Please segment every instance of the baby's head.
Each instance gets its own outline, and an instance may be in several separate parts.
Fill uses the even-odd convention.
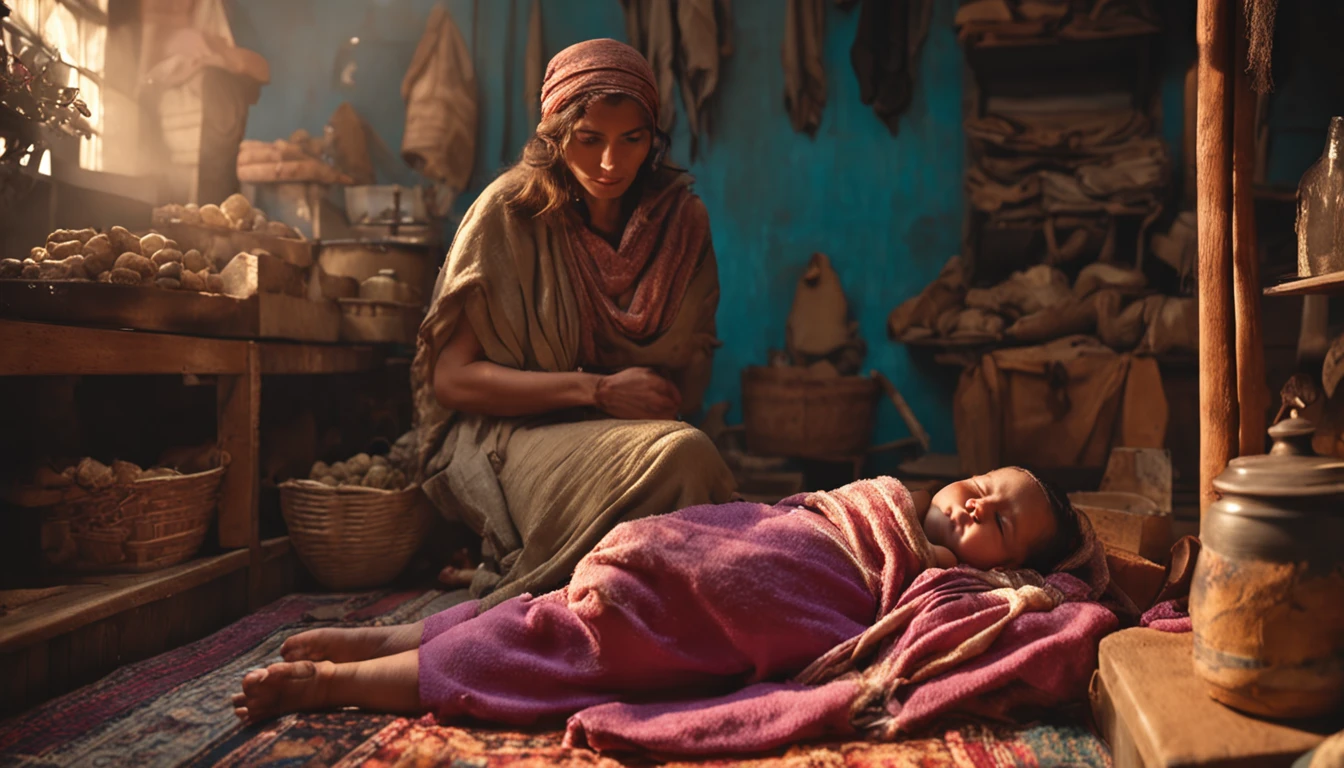
[[[1021,468],[1007,467],[950,484],[936,494],[924,519],[924,530],[931,543],[949,549],[959,562],[984,570],[997,567],[1030,568],[1041,573],[1049,573],[1077,547],[1082,535],[1077,516],[1065,494]]]

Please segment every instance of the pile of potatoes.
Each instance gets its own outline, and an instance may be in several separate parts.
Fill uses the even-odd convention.
[[[11,259],[0,260],[0,279],[9,278],[48,280],[89,280],[127,285],[156,286],[160,288],[217,293],[222,291],[223,283],[212,261],[195,248],[182,252],[176,242],[156,232],[138,237],[123,227],[115,226],[100,234],[95,229],[57,230],[49,236],[45,246],[32,249],[28,257],[22,261]]]
[[[110,466],[87,456],[76,463],[68,463],[58,469],[48,465],[39,466],[31,480],[34,486],[50,490],[59,490],[76,486],[88,492],[102,491],[115,485],[124,485],[143,480],[177,476],[183,474],[174,468],[160,466],[144,469],[133,463],[119,460],[113,461]]]
[[[262,211],[254,209],[242,194],[233,194],[219,205],[171,204],[155,208],[153,212],[154,221],[179,222],[191,225],[255,232],[282,238],[305,239],[300,232],[281,222],[269,221]]]
[[[387,490],[401,490],[407,483],[405,472],[393,465],[385,456],[370,456],[365,453],[360,453],[347,460],[329,465],[319,460],[311,467],[309,479],[331,487],[344,486],[359,486]]]

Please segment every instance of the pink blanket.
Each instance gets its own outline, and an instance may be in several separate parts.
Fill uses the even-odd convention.
[[[514,725],[568,716],[567,743],[603,749],[641,749],[670,754],[745,753],[811,738],[857,732],[888,739],[969,704],[983,712],[986,702],[1052,705],[1084,694],[1099,639],[1118,624],[1113,613],[1087,599],[1089,587],[1072,576],[930,568],[933,557],[905,488],[887,477],[765,506],[745,503],[700,507],[619,525],[580,564],[569,587],[538,598],[518,597],[474,617],[471,605],[429,619],[419,652],[421,702],[442,718],[467,716]]]

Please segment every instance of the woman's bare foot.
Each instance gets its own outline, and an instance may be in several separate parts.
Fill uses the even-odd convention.
[[[280,649],[281,656],[288,662],[307,661],[326,661],[345,663],[393,655],[418,648],[423,632],[423,621],[418,623],[383,627],[335,628],[316,629],[294,635],[286,639]]]
[[[252,670],[242,680],[242,692],[231,697],[236,715],[245,722],[253,723],[292,712],[318,710],[328,708],[328,690],[336,665],[328,661],[316,662],[275,663],[264,669]]]

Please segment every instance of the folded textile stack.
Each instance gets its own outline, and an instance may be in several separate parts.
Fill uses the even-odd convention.
[[[964,129],[978,149],[979,157],[965,175],[969,204],[986,216],[986,227],[1035,222],[1048,224],[1046,261],[1059,264],[1087,253],[1108,261],[1114,254],[1113,236],[1109,232],[1109,217],[1121,215],[1140,216],[1146,224],[1162,211],[1162,200],[1171,177],[1171,160],[1165,142],[1151,134],[1150,120],[1132,108],[1107,110],[998,113],[967,119]],[[1062,242],[1058,230],[1071,230]]]
[[[1143,34],[1157,31],[1152,10],[1147,0],[970,0],[959,7],[955,22],[960,39],[970,44],[1033,39],[1086,40],[1133,34]]]

